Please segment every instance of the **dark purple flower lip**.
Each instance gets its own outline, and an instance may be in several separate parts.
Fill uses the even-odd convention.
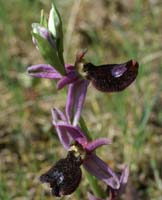
[[[84,64],[83,70],[86,75],[86,78],[90,80],[95,88],[103,92],[118,92],[123,90],[127,87],[136,79],[138,72],[138,68],[139,66],[137,62],[133,60],[130,60],[126,62],[121,64],[108,64],[104,65],[96,66],[91,63]]]
[[[59,197],[61,196],[68,195],[69,195],[74,192],[79,185],[82,176],[82,172],[80,168],[80,166],[82,163],[82,159],[80,155],[76,156],[76,152],[70,150],[68,153],[66,158],[60,160],[46,172],[40,176],[40,181],[44,183],[49,183],[52,190],[52,195]]]
[[[85,50],[77,54],[76,58],[75,67],[78,72],[82,78],[90,80],[95,88],[103,92],[118,92],[123,90],[131,84],[136,78],[138,74],[138,70],[139,66],[138,64],[139,63],[134,60],[130,60],[124,63],[120,64],[109,64],[101,65],[97,66],[91,63],[87,63],[84,58],[84,56],[87,51]]]
[[[52,194],[55,196],[59,197],[61,196],[68,195],[74,192],[79,185],[82,176],[82,172],[80,167],[83,162],[83,161],[85,158],[85,154],[84,150],[80,144],[76,142],[76,143],[71,145],[70,149],[68,151],[67,157],[56,162],[57,163],[53,166],[46,172],[40,176],[40,181],[44,183],[49,183],[52,190]]]

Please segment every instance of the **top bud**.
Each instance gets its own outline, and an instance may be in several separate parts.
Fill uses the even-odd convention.
[[[61,17],[54,3],[53,2],[49,15],[49,20],[47,20],[45,16],[43,11],[41,11],[41,16],[40,23],[33,23],[32,26],[32,37],[33,41],[37,48],[48,64],[49,64],[56,68],[56,69],[60,74],[65,75],[66,72],[65,67],[63,55],[63,39],[62,24]]]
[[[52,7],[49,14],[48,25],[48,29],[50,30],[54,37],[58,38],[61,37],[62,33],[62,23],[60,15],[54,3],[53,2]]]
[[[61,60],[63,63],[63,39],[62,22],[61,17],[53,1],[52,7],[50,11],[48,22],[48,28],[49,30],[53,35],[56,39],[57,47],[58,52]]]

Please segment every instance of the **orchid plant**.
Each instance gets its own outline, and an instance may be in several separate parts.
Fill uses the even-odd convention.
[[[67,151],[67,156],[54,164],[48,171],[41,175],[40,180],[42,182],[49,183],[52,190],[52,194],[59,197],[73,193],[79,185],[82,175],[81,166],[92,175],[89,181],[92,182],[94,176],[105,184],[107,188],[104,195],[96,191],[96,186],[92,188],[93,193],[89,190],[88,198],[91,200],[103,199],[103,197],[107,198],[109,192],[109,200],[115,200],[125,187],[128,179],[129,169],[127,165],[119,177],[101,158],[96,155],[95,150],[103,145],[110,145],[111,141],[106,138],[99,138],[93,141],[92,142],[90,132],[88,129],[81,114],[87,91],[88,85],[91,83],[98,90],[102,92],[117,92],[122,90],[129,86],[136,78],[138,73],[138,62],[131,60],[122,64],[109,64],[97,66],[88,62],[84,58],[87,50],[80,51],[76,56],[74,64],[65,64],[63,56],[63,40],[62,21],[59,13],[54,3],[53,2],[48,21],[45,17],[43,11],[41,14],[41,18],[40,23],[36,23],[32,24],[32,38],[36,47],[47,62],[47,64],[39,64],[28,67],[27,71],[32,77],[53,79],[57,80],[57,89],[61,89],[66,86],[68,86],[68,91],[66,104],[64,114],[60,109],[54,108],[52,110],[52,122],[61,143]]]

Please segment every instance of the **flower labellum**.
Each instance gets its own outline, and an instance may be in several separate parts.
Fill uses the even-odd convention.
[[[103,92],[118,92],[123,90],[127,87],[136,79],[138,72],[138,68],[139,66],[137,62],[133,60],[130,60],[124,63],[120,64],[108,64],[96,66],[95,65],[91,63],[87,63],[84,58],[85,53],[86,55],[87,49],[85,49],[77,54],[76,59],[75,65],[76,69],[82,78],[84,78],[90,80],[95,88]]]
[[[138,72],[138,64],[136,61],[132,60],[122,64],[108,64],[104,65],[96,66],[90,63],[84,64],[83,70],[86,74],[86,78],[90,80],[95,88],[103,92],[116,92],[121,91],[127,87],[136,79]]]
[[[49,183],[51,188],[52,188],[52,194],[55,196],[59,197],[64,195],[68,195],[75,191],[79,184],[81,179],[82,173],[80,167],[81,163],[82,165],[82,160],[80,156],[80,154],[77,158],[74,151],[69,151],[66,158],[62,159],[61,159],[51,168],[45,173],[40,176],[40,181],[42,182]]]

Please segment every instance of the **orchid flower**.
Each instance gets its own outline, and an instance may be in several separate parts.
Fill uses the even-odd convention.
[[[35,23],[33,24],[35,37],[33,38],[34,44],[35,42],[37,49],[38,47],[46,59],[47,55],[47,61],[51,64],[39,64],[28,67],[27,72],[33,77],[40,78],[44,78],[58,80],[57,89],[61,89],[68,84],[75,83],[79,80],[90,81],[95,88],[103,92],[117,92],[122,90],[129,86],[136,78],[138,73],[138,63],[133,60],[120,64],[109,64],[96,66],[91,63],[87,63],[84,58],[85,53],[86,55],[87,49],[77,53],[75,63],[74,65],[64,64],[63,55],[58,52],[57,48],[57,44],[55,38],[53,38],[51,33],[44,27],[42,27]],[[51,56],[48,55],[44,49],[48,49],[47,53],[50,52]],[[47,46],[49,48],[44,48]]]
[[[103,92],[117,92],[121,91],[127,87],[136,79],[138,72],[138,64],[136,61],[132,60],[129,61],[121,64],[108,64],[104,65],[96,66],[91,63],[87,63],[83,58],[86,52],[87,51],[81,51],[81,52],[77,54],[76,58],[75,65],[73,65],[65,64],[65,71],[66,71],[65,75],[63,75],[57,71],[59,69],[48,64],[40,64],[28,67],[28,72],[31,76],[39,78],[56,79],[58,79],[57,88],[57,89],[61,89],[65,86],[69,84],[77,82],[79,80],[85,80],[92,82],[92,85],[97,89]]]
[[[120,184],[119,180],[117,176],[108,165],[97,156],[94,152],[97,148],[103,145],[106,145],[112,143],[108,139],[104,138],[100,138],[93,141],[88,141],[84,133],[77,125],[75,126],[68,122],[67,116],[64,115],[61,111],[57,109],[53,109],[52,111],[53,123],[55,127],[59,137],[60,141],[68,152],[68,157],[59,161],[49,170],[41,176],[41,181],[44,182],[50,183],[52,190],[54,195],[59,196],[69,194],[77,188],[81,178],[80,171],[80,164],[90,173],[100,180],[106,183],[106,185],[114,189],[120,189]],[[74,170],[71,170],[79,173],[77,182],[75,176],[76,185],[73,183],[69,190],[65,186],[67,182],[73,182],[72,177],[74,176],[73,172],[69,172],[70,168]],[[63,170],[60,166],[63,161],[65,167]],[[57,182],[56,179],[59,180],[61,179],[62,181]],[[53,173],[55,175],[53,178]],[[69,180],[70,175],[71,179]],[[67,173],[69,173],[68,177]]]

